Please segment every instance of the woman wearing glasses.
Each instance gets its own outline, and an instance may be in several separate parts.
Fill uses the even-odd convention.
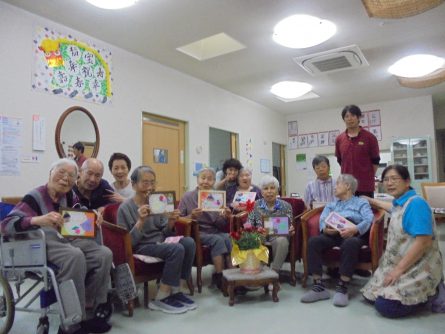
[[[406,167],[399,165],[392,165],[385,168],[382,174],[382,178],[386,192],[394,197],[394,201],[390,203],[368,198],[371,203],[391,212],[391,221],[388,228],[388,241],[385,252],[380,261],[378,268],[366,286],[362,290],[365,299],[373,303],[378,312],[385,317],[394,318],[406,316],[412,314],[427,302],[430,297],[436,296],[433,305],[439,303],[438,292],[443,272],[443,264],[439,249],[435,223],[431,209],[425,200],[416,194],[410,184],[410,176]]]

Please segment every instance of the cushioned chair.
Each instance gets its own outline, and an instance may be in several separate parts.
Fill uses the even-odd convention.
[[[113,256],[113,262],[115,266],[125,263],[128,263],[134,278],[135,283],[143,283],[144,287],[144,307],[148,308],[148,282],[152,280],[161,280],[164,262],[146,263],[134,257],[133,254],[130,234],[126,229],[117,225],[117,212],[119,207],[119,203],[106,205],[103,215],[104,221],[102,225],[102,232],[104,245],[111,249]],[[175,225],[176,235],[190,236],[191,232],[191,220],[181,218]],[[130,300],[127,305],[129,316],[133,316],[134,300]],[[194,291],[191,278],[188,283],[188,287],[192,296]]]
[[[422,191],[422,195],[431,207],[437,209],[441,209],[445,208],[445,182],[422,182],[421,185]],[[445,214],[435,214],[436,222],[440,222],[445,221]]]
[[[202,268],[207,265],[213,265],[213,261],[211,256],[210,247],[201,243],[200,237],[199,224],[193,219],[191,226],[191,235],[195,241],[196,245],[196,252],[194,265],[197,269],[197,280],[198,292],[201,293],[202,291]],[[224,232],[229,233],[234,230],[234,216],[230,215],[228,219],[228,223]]]
[[[375,271],[378,266],[378,262],[383,252],[384,230],[384,219],[385,211],[374,207],[372,207],[374,218],[371,226],[368,245],[363,246],[359,255],[359,262],[357,265],[357,269],[368,270]],[[308,249],[308,241],[310,237],[319,235],[319,220],[324,207],[320,207],[307,212],[301,217],[302,237],[302,256],[304,268],[304,273],[302,281],[303,287],[306,287],[307,278],[309,274],[308,269],[307,255]],[[334,247],[327,250],[323,255],[323,263],[330,267],[339,267],[340,251],[339,247]]]

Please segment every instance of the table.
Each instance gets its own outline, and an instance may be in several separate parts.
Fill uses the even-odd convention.
[[[234,305],[235,293],[234,291],[236,287],[241,286],[263,286],[266,294],[268,292],[268,285],[271,284],[273,285],[272,295],[272,299],[275,303],[279,301],[278,295],[279,285],[279,274],[273,270],[267,267],[263,267],[261,271],[257,274],[245,274],[241,273],[239,268],[223,270],[223,277],[222,281],[223,287],[223,293],[225,297],[229,296],[229,305],[232,306]]]

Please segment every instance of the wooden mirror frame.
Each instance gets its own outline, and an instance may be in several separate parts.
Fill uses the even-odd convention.
[[[63,123],[68,116],[70,114],[75,111],[80,111],[84,113],[88,116],[92,123],[94,127],[96,138],[96,143],[93,151],[91,157],[96,158],[98,154],[100,143],[100,139],[99,130],[96,122],[92,114],[86,109],[82,107],[78,106],[74,106],[67,109],[60,117],[56,126],[55,137],[55,143],[57,152],[60,158],[64,158],[67,156],[64,150],[62,145],[60,136]]]

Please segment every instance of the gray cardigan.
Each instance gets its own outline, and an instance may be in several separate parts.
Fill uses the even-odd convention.
[[[172,229],[168,228],[168,218],[164,215],[156,214],[158,215],[151,215],[145,218],[145,222],[141,231],[136,228],[135,225],[139,217],[138,212],[138,207],[132,198],[130,198],[123,202],[119,207],[117,221],[118,225],[126,229],[130,232],[133,250],[137,251],[145,245],[150,244],[162,243],[166,237],[174,234]]]

